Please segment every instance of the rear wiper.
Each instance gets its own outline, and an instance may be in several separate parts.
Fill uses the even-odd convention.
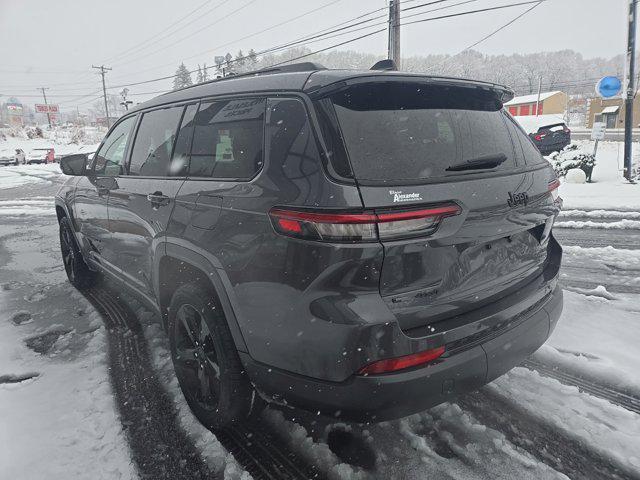
[[[460,163],[452,165],[446,168],[446,171],[459,171],[479,169],[486,169],[493,168],[501,164],[507,160],[507,156],[502,153],[498,153],[479,157]]]

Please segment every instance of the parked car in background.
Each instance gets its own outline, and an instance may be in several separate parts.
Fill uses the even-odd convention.
[[[26,163],[30,164],[55,163],[55,150],[52,148],[38,148],[30,150],[26,157]]]
[[[540,152],[544,155],[548,155],[554,152],[560,151],[565,147],[571,143],[571,131],[563,120],[561,116],[553,115],[541,115],[537,117],[533,116],[519,116],[514,118],[522,127],[529,136]]]
[[[25,154],[23,150],[19,149],[2,149],[0,152],[0,165],[17,165],[25,163]]]

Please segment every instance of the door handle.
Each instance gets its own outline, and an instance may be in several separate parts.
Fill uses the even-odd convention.
[[[147,200],[155,207],[164,206],[170,204],[170,198],[159,191],[147,195]]]

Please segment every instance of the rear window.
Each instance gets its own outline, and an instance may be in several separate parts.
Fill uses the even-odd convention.
[[[515,167],[514,148],[501,111],[501,104],[492,93],[474,88],[433,86],[392,82],[354,86],[335,94],[331,98],[354,176],[360,180],[383,181],[412,181],[464,174],[508,169]],[[490,168],[457,170],[450,168],[471,162],[487,161],[498,158],[498,164]]]

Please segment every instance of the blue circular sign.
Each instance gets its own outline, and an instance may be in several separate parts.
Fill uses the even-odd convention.
[[[621,80],[614,76],[606,76],[599,80],[596,86],[596,93],[604,98],[610,98],[616,96],[621,91],[622,85]]]

